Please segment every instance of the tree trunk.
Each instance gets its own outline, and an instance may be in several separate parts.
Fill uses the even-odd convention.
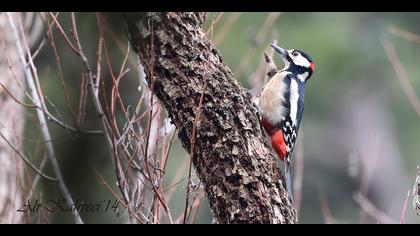
[[[0,139],[0,223],[22,223],[23,219],[23,214],[16,211],[22,204],[23,163],[17,155],[1,137]],[[23,100],[23,92],[16,81],[21,79],[23,75],[19,61],[17,50],[15,44],[12,40],[11,32],[6,13],[0,13],[0,45],[1,50],[0,57],[0,81],[15,98],[21,101]],[[15,147],[20,148],[20,138],[22,135],[24,123],[24,108],[14,100],[3,87],[0,87],[0,133]],[[10,64],[13,69],[13,74],[9,66]],[[20,80],[19,83],[24,84]]]
[[[151,13],[126,13],[124,17],[131,45],[138,54],[145,69],[149,85],[166,109],[171,119],[179,130],[179,137],[188,153],[194,140],[193,164],[202,182],[212,210],[218,223],[297,223],[296,212],[288,200],[274,157],[266,143],[260,126],[256,107],[252,103],[250,93],[239,84],[228,67],[223,63],[221,55],[206,36],[202,29],[205,13],[172,13],[153,12]],[[202,93],[203,97],[200,120],[195,121]],[[196,136],[192,140],[193,126],[196,121]]]

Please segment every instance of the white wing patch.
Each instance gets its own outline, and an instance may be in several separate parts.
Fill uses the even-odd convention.
[[[299,94],[298,89],[298,85],[296,81],[297,80],[292,79],[291,81],[290,88],[290,116],[292,120],[292,122],[296,124],[297,111],[298,105]]]

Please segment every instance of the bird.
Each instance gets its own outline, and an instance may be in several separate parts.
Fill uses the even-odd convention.
[[[286,188],[290,202],[293,204],[293,199],[291,175],[291,171],[292,156],[297,138],[304,110],[304,104],[305,86],[311,77],[314,71],[314,62],[308,54],[300,50],[294,49],[286,50],[273,43],[270,45],[280,56],[284,63],[284,68],[276,73],[267,83],[263,88],[258,96],[254,99],[254,103],[257,105],[260,116],[260,122],[270,139],[271,146],[281,161],[284,162]]]

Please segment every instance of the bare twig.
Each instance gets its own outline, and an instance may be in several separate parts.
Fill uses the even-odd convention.
[[[354,199],[366,213],[374,219],[381,223],[390,224],[396,224],[396,221],[392,218],[380,210],[375,207],[372,203],[361,194],[359,193],[355,193],[354,195]]]
[[[64,96],[67,107],[71,115],[71,117],[75,125],[78,126],[78,124],[75,112],[74,112],[69,93],[68,94],[66,83],[65,83],[62,69],[61,62],[55,42],[54,35],[53,35],[51,27],[48,28],[48,33],[50,41],[51,46],[56,60],[58,75],[61,87],[64,93]],[[56,25],[62,30],[61,26],[59,24],[57,20]],[[53,15],[54,14],[50,13],[51,17],[56,20]],[[65,36],[64,32],[63,33]]]
[[[192,209],[195,209],[194,216],[193,214],[192,222],[193,224],[196,223],[198,217],[201,204],[201,203],[205,196],[205,192],[202,190],[201,190],[198,195],[198,198],[194,201],[192,205]]]
[[[269,54],[264,53],[256,70],[256,71],[249,76],[249,83],[251,86],[251,92],[254,96],[260,92],[262,87],[266,84],[270,76],[270,78],[275,75],[274,74],[278,72],[277,66],[275,64],[272,58],[273,56],[273,52],[274,50],[270,47],[271,48]]]
[[[264,53],[265,60],[266,64],[266,74],[264,78],[264,84],[266,84],[269,78],[273,77],[279,70],[273,59],[274,54],[274,50],[271,46],[268,54]],[[277,40],[273,40],[273,42],[271,43],[277,44]]]
[[[47,120],[50,121],[54,122],[65,129],[73,132],[89,134],[103,134],[103,132],[101,131],[93,131],[77,129],[63,122],[55,117],[48,111],[46,107],[39,107],[33,104],[27,104],[23,102],[18,100],[8,89],[4,84],[0,82],[0,85],[16,103],[28,108],[36,108],[40,109],[44,112],[47,117]],[[29,99],[33,102],[33,99],[23,87],[17,78],[13,68],[10,61],[6,48],[5,47],[5,52],[8,63],[9,68],[17,84],[23,91]],[[30,65],[30,61],[29,60],[28,65]]]
[[[333,219],[331,213],[330,207],[327,200],[325,195],[323,191],[319,191],[319,194],[320,206],[324,219],[325,223],[327,224],[331,224],[333,223]]]
[[[378,140],[379,140],[376,136],[372,136],[374,137],[371,137],[368,143],[370,146],[368,153],[366,153],[362,151],[362,155],[365,157],[369,157],[370,158],[365,158],[361,157],[361,158],[363,165],[363,171],[361,176],[360,193],[364,196],[368,195],[369,186],[371,182],[371,179],[377,166],[377,163],[380,155],[379,154],[379,147]]]
[[[185,174],[187,165],[184,162],[188,160],[189,159],[184,159],[186,160],[181,160],[179,167],[176,172],[173,178],[172,177],[172,182],[169,184],[167,188],[162,191],[167,192],[166,194],[166,198],[168,203],[168,205],[171,200],[177,188],[174,187],[178,186],[183,180],[188,179],[188,176],[184,177],[182,177],[182,176],[184,172]]]
[[[39,170],[42,171],[45,167],[46,164],[48,160],[48,158],[45,154],[39,166]],[[35,189],[35,188],[37,185],[40,179],[40,175],[37,175],[31,184],[31,189]],[[30,198],[31,200],[33,193],[34,195],[34,191],[31,191],[26,199],[26,203]]]
[[[206,35],[209,35],[210,33],[213,34],[215,24],[216,26],[217,24],[224,14],[224,12],[223,12],[219,13],[219,14],[214,21],[212,21],[211,25],[207,31],[206,30]]]
[[[393,67],[400,84],[404,91],[411,104],[411,105],[416,112],[419,117],[420,115],[420,102],[410,81],[408,80],[407,75],[403,66],[399,58],[398,58],[394,45],[388,40],[386,39],[382,41],[382,44],[391,63]]]
[[[405,223],[405,219],[404,218],[408,202],[408,201],[410,194],[410,189],[407,193],[406,200],[405,200],[402,212],[400,219],[400,224],[401,224]]]
[[[32,60],[36,60],[35,59],[44,47],[46,45],[45,43],[46,41],[45,37],[44,37],[39,45],[35,51],[32,56]]]
[[[196,187],[195,192],[195,193],[192,199],[192,203],[188,212],[187,219],[188,220],[194,211],[198,211],[198,209],[200,205],[201,201],[204,196],[202,196],[203,194],[200,190],[201,181],[199,180],[197,184],[193,187]],[[193,216],[193,220],[194,222],[194,218]]]
[[[53,13],[50,12],[49,14],[50,16],[53,20],[57,28],[65,40],[65,41],[74,52],[78,54],[79,52],[71,42],[61,26],[61,25],[58,21],[56,17]],[[51,28],[54,25],[50,25]]]
[[[184,225],[187,221],[187,219],[189,200],[190,190],[191,184],[191,180],[192,166],[194,154],[195,147],[196,131],[201,114],[201,109],[205,92],[206,86],[207,85],[204,85],[202,91],[202,92],[196,112],[196,116],[193,125],[191,140],[191,146],[189,156],[189,163],[188,180],[186,198],[185,208],[184,212],[183,223]]]
[[[304,159],[303,138],[303,128],[301,128],[296,148],[295,159],[295,177],[293,182],[294,184],[294,192],[295,198],[294,205],[297,212],[298,217],[299,216],[302,198],[302,186],[303,182],[304,164]]]
[[[46,114],[48,121],[51,121],[55,123],[63,128],[72,132],[79,133],[89,134],[94,135],[103,135],[104,132],[99,130],[84,130],[75,128],[67,124],[66,124],[57,118],[52,115],[48,110],[44,110],[42,111]]]
[[[46,118],[44,113],[41,109],[36,109],[37,113],[38,120],[41,128],[41,133],[43,137],[47,149],[51,164],[57,179],[59,187],[63,196],[67,199],[69,205],[74,205],[74,203],[70,193],[64,181],[64,177],[62,175],[53,146],[51,140],[51,136],[47,124]],[[12,29],[14,40],[19,53],[19,57],[21,61],[23,68],[25,72],[25,78],[35,105],[39,107],[45,107],[41,100],[37,90],[37,86],[35,84],[34,79],[30,70],[25,67],[27,63],[25,57],[28,54],[29,54],[28,58],[30,59],[32,70],[34,67],[33,63],[31,60],[31,55],[26,43],[27,54],[24,51],[20,41],[19,34],[12,17],[12,13],[7,13],[9,23]],[[77,223],[83,223],[83,222],[76,208],[72,213]],[[32,72],[36,75],[36,70]],[[22,31],[23,37],[25,33]]]
[[[252,61],[252,59],[256,53],[257,49],[259,48],[255,47],[258,46],[266,39],[270,30],[281,13],[279,12],[274,12],[268,14],[263,24],[260,29],[257,33],[254,39],[256,45],[257,46],[251,46],[242,58],[242,59],[239,65],[235,70],[234,73],[237,78],[240,78],[241,76]]]
[[[58,180],[45,174],[31,163],[19,150],[10,143],[4,135],[0,132],[0,136],[7,144],[22,160],[33,170],[39,175],[44,178],[50,181],[57,182],[58,182]]]
[[[420,35],[404,30],[401,29],[393,26],[390,26],[388,29],[388,31],[392,34],[400,37],[412,42],[420,44]]]
[[[40,175],[36,175],[35,179],[32,181],[26,168],[25,167],[25,171],[27,178],[28,183],[30,186],[30,190],[27,195],[24,202],[28,202],[31,198],[32,200],[32,196],[35,196],[36,199],[40,199],[40,197],[38,197],[36,193],[35,188],[39,181],[41,177]],[[39,217],[43,216],[44,220],[48,223],[49,223],[48,216],[47,218],[46,210],[43,208],[41,208],[41,213],[39,216]],[[48,158],[45,154],[44,157],[40,165],[39,169],[42,171],[45,166],[46,162],[47,163]]]
[[[112,150],[113,145],[111,140],[111,136],[108,129],[109,125],[104,114],[101,103],[98,96],[98,90],[100,89],[95,86],[95,81],[94,76],[86,56],[85,55],[83,50],[79,39],[78,34],[76,23],[76,19],[74,13],[71,13],[73,31],[73,35],[76,41],[77,48],[75,51],[77,55],[79,55],[86,70],[87,75],[89,80],[89,90],[95,109],[100,120],[103,128],[109,149]]]
[[[79,107],[78,114],[77,123],[79,127],[81,126],[85,118],[86,113],[86,109],[88,89],[88,81],[86,77],[82,73],[80,87],[81,94],[79,100]]]
[[[0,87],[2,87],[5,92],[17,103],[20,105],[21,105],[28,108],[36,108],[36,106],[32,104],[27,104],[18,100],[19,99],[15,97],[4,84],[0,82]]]
[[[134,212],[132,212],[130,207],[121,199],[118,196],[112,189],[106,181],[98,171],[95,167],[91,166],[98,178],[99,178],[101,182],[116,199],[128,210],[129,210],[133,217],[141,223],[145,224],[145,221],[148,221],[146,217],[144,216],[142,216],[143,220]]]
[[[221,43],[229,32],[231,31],[229,30],[233,27],[240,17],[242,13],[238,12],[233,12],[235,13],[231,13],[221,29],[220,30],[216,35],[214,38],[213,42],[217,45]]]
[[[102,34],[99,37],[98,42],[97,57],[96,69],[97,73],[96,74],[96,78],[95,85],[96,91],[99,91],[99,84],[101,80],[101,64],[102,60],[103,42],[104,40]],[[97,94],[96,95],[97,97]]]

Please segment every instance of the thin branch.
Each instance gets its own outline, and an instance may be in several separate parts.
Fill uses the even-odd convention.
[[[390,224],[396,224],[396,221],[389,216],[378,209],[367,199],[360,193],[355,193],[353,197],[354,197],[354,199],[365,212],[374,219],[381,223]]]
[[[44,157],[41,162],[39,166],[39,170],[42,171],[44,169],[46,164],[48,160],[48,158],[45,154]],[[31,189],[33,189],[34,190],[37,185],[38,184],[40,179],[40,175],[37,175],[31,185]],[[26,199],[26,203],[29,199],[31,199],[33,194],[35,194],[35,192],[33,191],[31,191]]]
[[[96,91],[99,91],[99,84],[101,80],[101,68],[102,56],[103,46],[104,40],[102,34],[100,34],[98,41],[98,47],[96,55],[97,55],[96,72],[96,77],[95,86]],[[95,95],[98,96],[98,94]]]
[[[390,26],[388,29],[389,32],[394,35],[398,36],[407,40],[415,43],[420,44],[420,35],[404,30],[401,29],[393,26]]]
[[[73,31],[73,35],[76,41],[77,47],[76,51],[77,55],[79,55],[86,70],[87,75],[89,80],[89,90],[95,109],[100,120],[103,128],[109,149],[112,150],[113,145],[111,140],[111,136],[108,129],[109,125],[104,114],[101,103],[98,96],[98,90],[100,89],[95,86],[95,79],[88,61],[83,51],[78,35],[76,20],[74,13],[71,13]]]
[[[56,62],[57,66],[58,75],[61,87],[64,93],[64,96],[66,104],[71,115],[71,117],[75,125],[78,126],[78,124],[75,112],[74,112],[69,93],[68,94],[66,83],[65,83],[63,74],[62,69],[61,62],[55,42],[51,27],[49,27],[48,30],[51,47],[52,47]],[[59,22],[56,22],[56,25],[59,26]],[[51,12],[50,14],[52,17],[54,16]]]
[[[57,124],[67,130],[78,133],[92,134],[97,135],[101,135],[104,133],[101,131],[93,131],[77,129],[61,121],[57,118],[52,115],[48,110],[44,109],[33,104],[27,104],[18,100],[7,88],[4,84],[0,82],[0,87],[2,87],[11,98],[18,104],[28,108],[37,108],[43,111],[47,116],[47,120],[55,122]],[[33,101],[32,97],[29,99]]]
[[[19,99],[15,97],[8,89],[4,84],[0,82],[0,85],[3,89],[14,101],[20,105],[21,105],[28,108],[36,108],[36,106],[32,104],[27,104],[18,100]]]
[[[211,33],[213,34],[215,24],[216,26],[217,24],[224,14],[224,12],[223,12],[219,13],[219,14],[214,21],[212,21],[211,25],[208,30],[207,29],[206,35],[209,35]]]
[[[237,78],[240,78],[246,68],[248,68],[258,48],[256,47],[258,46],[262,43],[264,39],[266,39],[277,18],[279,17],[281,13],[279,12],[275,12],[273,13],[269,13],[260,29],[255,36],[254,40],[255,44],[251,46],[242,58],[241,62],[235,70],[234,73]]]
[[[57,118],[52,115],[49,111],[45,110],[42,111],[47,115],[47,120],[55,123],[63,128],[72,132],[79,133],[89,134],[94,135],[103,135],[104,133],[103,131],[89,130],[83,130],[75,128],[61,121]]]
[[[50,17],[52,18],[57,28],[65,40],[65,41],[73,51],[77,54],[79,53],[79,52],[71,42],[61,26],[61,25],[58,21],[56,17],[53,13],[49,12]],[[49,28],[53,27],[52,26],[51,24]]]
[[[11,61],[9,57],[9,56],[6,44],[4,37],[2,37],[4,50],[6,57],[9,69],[12,74],[16,84],[29,99],[32,100],[32,98],[21,83],[19,79],[18,79],[14,69],[13,68]],[[19,99],[15,99],[16,102]]]
[[[29,31],[28,39],[29,45],[32,49],[43,35],[44,35],[45,31],[42,19],[41,18],[41,14],[39,13],[34,13],[32,17],[29,19],[31,22],[32,23],[30,29],[28,27]],[[37,55],[34,52],[33,56]]]
[[[74,205],[74,202],[68,189],[65,184],[57,159],[51,140],[51,136],[48,128],[46,118],[44,113],[41,109],[36,109],[39,122],[41,129],[41,133],[45,142],[48,153],[52,167],[57,178],[59,187],[63,196],[67,199],[70,206]],[[22,65],[23,69],[25,72],[25,78],[35,105],[39,107],[45,107],[41,100],[36,87],[34,79],[30,70],[25,67],[26,63],[25,57],[28,53],[28,57],[30,60],[32,70],[34,67],[33,63],[31,60],[31,54],[28,47],[27,43],[25,43],[27,52],[27,54],[25,53],[21,44],[18,31],[12,18],[12,14],[7,12],[8,21],[13,33],[13,35]],[[83,222],[76,208],[75,210],[72,212],[77,223],[83,223]],[[23,39],[25,41],[24,33],[22,29]],[[35,69],[32,73],[36,74]]]
[[[11,144],[4,135],[0,132],[0,136],[7,144],[22,160],[33,170],[39,175],[44,178],[50,181],[57,182],[58,182],[58,180],[45,174],[30,162],[24,155],[20,153],[18,149]]]
[[[161,167],[165,172],[169,157],[169,153],[170,153],[173,142],[175,136],[176,130],[175,126],[171,125],[170,128],[171,128],[169,132],[170,136],[171,136],[170,139],[168,147],[165,152],[166,143],[166,139],[167,137],[166,132],[164,138],[165,141],[162,147],[162,156]],[[166,124],[165,126],[165,133],[166,131]]]
[[[172,177],[172,182],[162,191],[166,192],[166,198],[168,203],[168,205],[171,200],[177,188],[174,187],[176,187],[183,181],[188,178],[188,176],[182,177],[182,174],[187,171],[186,170],[187,165],[184,162],[188,160],[189,159],[181,160],[179,166],[173,178]]]
[[[201,192],[200,194],[199,186],[201,185],[201,181],[199,180],[197,185],[195,185],[197,189],[194,191],[196,191],[192,199],[192,203],[188,212],[187,219],[188,220],[193,211],[198,210],[196,209],[200,207],[199,206],[203,197],[202,194]]]
[[[148,221],[146,217],[145,216],[141,216],[145,219],[143,220],[141,220],[139,216],[135,213],[130,210],[131,208],[121,199],[118,196],[112,189],[106,181],[94,166],[91,166],[91,167],[94,171],[96,175],[100,180],[101,182],[114,197],[123,205],[123,207],[130,211],[130,214],[137,220],[144,225],[145,221]]]
[[[222,28],[220,30],[215,36],[213,41],[215,45],[217,45],[221,43],[229,32],[230,32],[231,29],[236,23],[239,19],[242,13],[238,12],[233,12],[235,13],[231,13],[226,21],[226,23],[224,23]]]
[[[269,78],[273,77],[279,70],[273,59],[274,51],[274,50],[271,46],[268,54],[264,53],[265,60],[266,64],[266,74],[264,78],[264,84],[266,84]],[[277,40],[273,40],[273,42],[271,43],[277,44]]]
[[[195,211],[192,219],[192,223],[195,224],[197,220],[198,217],[201,204],[201,203],[205,196],[205,193],[202,189],[199,193],[198,198],[194,201],[192,205],[193,209],[195,209]]]
[[[118,137],[111,135],[110,125],[105,114],[103,110],[102,105],[99,99],[99,86],[97,88],[95,79],[98,80],[93,73],[91,67],[85,54],[82,47],[78,34],[76,19],[74,12],[71,12],[71,18],[72,28],[77,47],[77,54],[80,58],[85,68],[88,80],[89,80],[89,93],[98,117],[101,121],[102,128],[106,139],[108,150],[110,154],[113,158],[118,185],[123,195],[125,201],[129,204],[129,195],[127,191],[125,191],[127,185],[127,181],[124,176],[120,160],[119,161],[116,140]],[[100,23],[99,15],[97,15],[98,26],[100,33],[100,38],[103,38],[102,31]],[[134,212],[130,205],[126,205],[128,206],[130,212]]]
[[[34,60],[38,55],[44,47],[46,45],[45,42],[46,42],[46,38],[44,37],[38,47],[35,51],[32,56],[32,60]]]
[[[407,75],[403,66],[399,58],[398,58],[394,45],[388,40],[386,39],[382,41],[382,44],[385,50],[389,60],[391,63],[393,67],[400,84],[404,91],[411,104],[411,105],[419,117],[420,115],[420,102],[410,81],[408,80]]]
[[[191,140],[191,146],[189,156],[189,160],[188,181],[187,188],[186,193],[187,191],[186,198],[185,207],[184,211],[183,224],[186,224],[187,220],[188,208],[189,204],[189,200],[191,181],[192,166],[193,160],[195,147],[196,133],[197,128],[201,115],[201,109],[205,92],[207,84],[206,83],[203,87],[198,106],[196,112],[196,116],[193,124]]]
[[[260,63],[257,69],[249,78],[249,83],[251,86],[251,92],[254,96],[258,94],[261,90],[262,87],[268,82],[269,78],[273,77],[279,70],[274,61],[272,58],[274,53],[274,49],[273,48],[269,46],[269,52],[268,54],[264,52],[263,57],[265,58],[261,58]],[[272,43],[277,44],[277,40],[274,40]]]
[[[332,224],[333,222],[332,213],[331,215],[331,210],[326,197],[324,193],[325,192],[319,191],[319,193],[320,207],[324,218],[325,224]]]
[[[404,203],[402,213],[400,219],[400,224],[406,223],[405,222],[405,218],[404,220],[406,209],[408,204],[408,200],[410,195],[410,190],[408,190],[405,202]]]
[[[77,123],[79,127],[81,126],[85,118],[86,114],[87,95],[88,93],[88,81],[86,77],[83,73],[82,73],[80,85],[80,90],[81,92],[79,100],[79,107],[78,114]]]
[[[25,168],[25,172],[27,177],[28,184],[30,185],[29,191],[30,190],[25,198],[25,201],[23,202],[28,202],[31,198],[32,200],[32,196],[35,196],[36,199],[40,199],[41,198],[37,196],[35,189],[41,177],[40,175],[36,175],[34,180],[31,179],[28,172],[27,173],[27,168]],[[42,171],[44,168],[48,160],[48,158],[45,154],[44,157],[40,165],[39,169]],[[45,221],[48,223],[49,223],[49,221],[46,213],[44,208],[41,208],[41,213],[39,216],[41,217],[41,215],[43,216]],[[40,144],[40,142],[37,143]],[[39,145],[36,146],[39,147]],[[35,158],[30,158],[33,159]]]

